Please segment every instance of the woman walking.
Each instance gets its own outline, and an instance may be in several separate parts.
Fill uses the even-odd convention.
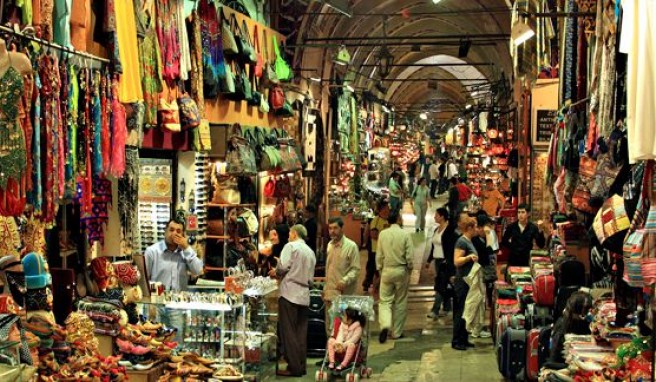
[[[426,216],[429,204],[429,199],[428,201],[430,191],[428,187],[427,182],[425,177],[421,177],[418,181],[417,184],[412,193],[412,202],[413,207],[416,218],[415,224],[416,232],[424,231],[426,224]]]
[[[457,240],[454,253],[454,262],[456,269],[456,274],[454,282],[454,305],[453,318],[454,322],[452,344],[452,349],[464,351],[469,347],[475,347],[469,341],[466,327],[466,323],[463,317],[469,287],[464,278],[468,275],[472,268],[474,263],[478,262],[478,255],[472,243],[472,239],[476,234],[476,220],[466,214],[460,214],[458,224],[459,229],[463,235]]]
[[[426,268],[430,267],[430,262],[435,261],[435,269],[436,275],[434,288],[436,292],[435,297],[434,304],[428,317],[434,320],[445,315],[451,311],[451,303],[453,292],[449,286],[451,277],[455,276],[454,257],[454,250],[456,241],[459,237],[454,224],[449,224],[449,214],[446,208],[438,208],[435,212],[434,219],[437,227],[429,242],[426,247],[429,251]],[[442,307],[442,313],[439,312]]]

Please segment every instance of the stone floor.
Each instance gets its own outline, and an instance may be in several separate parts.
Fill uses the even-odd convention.
[[[504,381],[497,368],[494,346],[491,339],[471,339],[477,347],[463,352],[451,349],[450,344],[452,329],[452,318],[447,317],[434,321],[426,317],[431,307],[434,294],[432,288],[433,268],[428,269],[424,268],[425,258],[425,232],[415,233],[414,226],[415,218],[407,204],[404,210],[404,224],[406,229],[412,233],[415,246],[415,257],[414,270],[411,277],[411,288],[408,307],[408,317],[403,339],[395,341],[391,340],[384,344],[377,342],[379,330],[377,322],[371,322],[371,338],[367,363],[375,373],[369,380],[373,381],[398,382],[413,381],[422,382],[445,381],[451,382],[464,381]],[[277,377],[277,380],[302,381],[314,381],[318,358],[309,358],[308,363],[308,374],[301,378],[293,378]],[[432,215],[435,208],[443,204],[447,198],[443,195],[435,201],[429,209],[426,232],[430,232],[434,225]],[[366,253],[362,252],[363,268],[366,261]]]

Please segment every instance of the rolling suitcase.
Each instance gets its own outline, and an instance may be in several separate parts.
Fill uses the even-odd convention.
[[[549,357],[549,347],[551,331],[551,327],[544,327],[530,330],[527,334],[526,345],[526,376],[529,381],[537,381],[540,370]]]
[[[498,346],[498,353],[499,371],[504,377],[512,380],[523,379],[525,373],[526,355],[526,331],[522,329],[507,328],[502,337]]]
[[[517,329],[524,329],[526,322],[525,316],[521,315],[502,315],[498,320],[496,326],[496,338],[498,342],[501,339],[503,335],[508,328]]]
[[[555,299],[555,294],[556,282],[555,277],[551,275],[541,275],[534,278],[533,283],[533,298],[536,304],[541,306],[553,307]]]

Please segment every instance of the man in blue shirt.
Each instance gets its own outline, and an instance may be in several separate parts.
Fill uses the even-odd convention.
[[[166,226],[165,239],[148,247],[145,252],[146,267],[150,281],[162,283],[167,291],[179,291],[187,289],[189,273],[194,276],[201,275],[203,268],[203,262],[197,255],[193,248],[191,248],[185,235],[185,223],[176,219],[171,219]],[[179,328],[176,337],[178,341],[182,340],[182,329],[184,322],[183,311],[170,309],[161,306],[158,310],[161,322],[171,328]]]
[[[188,281],[188,273],[197,276],[201,274],[203,267],[203,262],[198,257],[194,249],[190,247],[187,239],[184,233],[185,229],[184,223],[175,219],[171,219],[166,226],[165,236],[165,240],[154,244],[147,248],[145,252],[146,265],[149,276],[149,281],[157,282],[161,282],[167,291],[182,291],[187,289]]]

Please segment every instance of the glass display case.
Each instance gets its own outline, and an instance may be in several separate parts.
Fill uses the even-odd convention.
[[[168,293],[142,301],[145,313],[149,312],[151,316],[160,309],[146,309],[165,307],[172,310],[179,310],[183,312],[184,320],[181,330],[180,342],[176,352],[193,352],[205,358],[212,359],[218,364],[231,365],[242,373],[244,381],[261,381],[275,374],[277,311],[275,304],[278,289],[272,285],[249,288],[240,293],[225,293],[222,286],[190,286],[190,292]]]

